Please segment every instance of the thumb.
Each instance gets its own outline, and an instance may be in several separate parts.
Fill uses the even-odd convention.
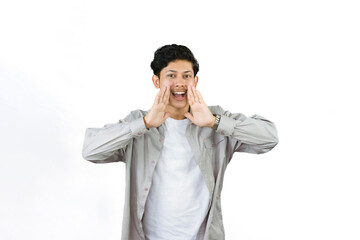
[[[194,118],[192,114],[188,112],[187,112],[183,115],[187,118],[192,122],[193,122]]]
[[[171,114],[169,113],[165,113],[164,116],[164,120],[165,120],[171,116]]]

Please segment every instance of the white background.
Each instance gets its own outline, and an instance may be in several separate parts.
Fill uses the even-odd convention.
[[[75,0],[55,1],[1,1],[0,6],[0,227],[0,239],[7,240],[27,239],[32,240],[120,240],[124,197],[124,167],[123,163],[93,164],[82,159],[81,152],[86,127],[101,127],[105,124],[116,122],[135,109],[149,109],[157,92],[151,81],[152,72],[149,66],[155,50],[162,45],[174,43],[186,45],[192,50],[200,64],[198,88],[208,105],[220,105],[227,110],[248,115],[259,114],[275,122],[279,133],[280,143],[275,149],[265,155],[235,154],[227,170],[222,197],[223,214],[227,240],[249,240],[360,239],[360,208],[359,105],[359,89],[355,82],[360,80],[360,18],[358,1],[322,1],[318,0],[288,1],[220,1],[97,1]]]

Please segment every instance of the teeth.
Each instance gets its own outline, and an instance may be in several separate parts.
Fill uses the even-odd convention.
[[[185,92],[174,92],[174,94],[185,94]]]

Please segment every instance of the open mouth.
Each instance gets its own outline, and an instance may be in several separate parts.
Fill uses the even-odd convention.
[[[180,101],[185,99],[186,93],[186,91],[178,91],[176,92],[172,92],[172,96],[173,95],[175,99]]]

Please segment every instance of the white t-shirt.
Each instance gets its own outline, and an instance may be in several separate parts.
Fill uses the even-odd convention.
[[[200,228],[206,216],[209,203],[209,192],[203,179],[201,174],[200,169],[196,163],[192,150],[187,140],[185,133],[187,125],[191,122],[187,119],[179,120],[168,118],[165,122],[165,134],[164,143],[160,158],[156,166],[148,198],[146,203],[143,221],[143,226],[145,234],[147,240],[196,240]]]

